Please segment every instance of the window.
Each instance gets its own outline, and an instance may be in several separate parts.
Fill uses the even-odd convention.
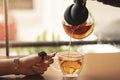
[[[65,32],[63,29],[62,24],[62,20],[65,9],[71,4],[74,2],[71,0],[8,0],[8,5],[9,9],[8,16],[9,24],[8,22],[9,32],[9,37],[10,55],[26,55],[32,53],[36,53],[42,50],[44,50],[50,53],[55,51],[68,50],[69,38],[69,37]],[[88,44],[92,45],[101,44],[103,47],[103,44],[110,44],[110,48],[111,46],[113,47],[119,51],[119,45],[120,41],[118,36],[120,36],[119,33],[119,29],[116,27],[120,26],[119,22],[120,16],[119,14],[120,12],[119,8],[113,7],[107,5],[103,5],[103,4],[96,1],[88,1],[86,5],[89,10],[93,15],[95,19],[95,28],[92,34],[86,38],[81,41],[75,39],[71,39],[73,40],[72,45],[72,50],[82,51],[80,50],[83,49],[84,51],[89,49],[86,48],[87,45],[89,48]],[[3,54],[5,55],[6,53],[5,48],[5,33],[3,39],[2,37],[5,30],[4,28],[3,32],[1,30],[0,33],[0,55]],[[4,6],[3,1],[5,0],[0,0],[0,3],[1,7],[3,10],[4,12]],[[115,27],[110,29],[110,25],[113,23],[116,24]],[[4,21],[3,17],[1,18],[0,16],[0,20],[2,20]],[[105,35],[105,32],[107,32],[107,34],[111,34],[109,35]],[[118,44],[117,46],[116,48],[116,44]],[[113,22],[117,21],[116,22],[116,23]],[[0,28],[2,28],[1,25]],[[108,31],[108,27],[109,29],[109,31]],[[115,46],[112,45],[115,44]],[[109,11],[109,15],[108,13]],[[103,29],[104,27],[104,31]],[[117,31],[118,29],[118,33]]]
[[[33,7],[33,0],[10,0],[9,3],[9,9],[19,9],[17,10],[24,9],[32,9]]]

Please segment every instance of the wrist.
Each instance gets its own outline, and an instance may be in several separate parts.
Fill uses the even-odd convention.
[[[14,74],[19,75],[20,73],[20,62],[19,58],[16,58],[13,60],[14,64]]]

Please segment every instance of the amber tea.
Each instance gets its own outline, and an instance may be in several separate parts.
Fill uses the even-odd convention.
[[[60,56],[59,57],[59,62],[61,69],[64,75],[65,73],[65,75],[68,74],[66,75],[70,75],[73,74],[71,75],[75,74],[78,75],[80,72],[82,68],[83,60],[83,56],[79,54],[71,54],[71,52],[68,56],[68,54],[64,54]]]
[[[65,25],[65,24],[64,22],[63,26],[66,33],[68,35],[73,38],[78,39],[82,39],[86,37],[92,33],[94,28],[94,25],[92,24],[87,24],[83,23],[83,24],[77,26],[73,26]]]

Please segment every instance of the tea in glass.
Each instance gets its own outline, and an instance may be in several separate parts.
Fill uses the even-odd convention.
[[[68,55],[68,52],[64,52],[66,53],[61,54],[63,53],[60,54],[58,60],[59,60],[59,64],[61,68],[62,72],[64,76],[62,77],[67,78],[75,78],[72,80],[78,80],[78,77],[80,72],[82,68],[83,62],[83,55],[82,55],[78,53],[74,53],[70,52]],[[70,79],[66,79],[64,80],[68,80]]]

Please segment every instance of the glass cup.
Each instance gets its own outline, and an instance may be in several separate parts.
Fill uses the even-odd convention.
[[[59,52],[61,53],[57,54],[57,57],[58,63],[62,72],[63,76],[63,80],[79,80],[79,75],[82,68],[83,62],[83,55],[77,52]]]

